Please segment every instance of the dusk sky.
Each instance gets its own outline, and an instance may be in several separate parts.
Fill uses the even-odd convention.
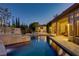
[[[33,3],[29,4],[25,3],[27,4],[22,4],[18,3],[20,4],[16,3],[18,4],[0,4],[0,7],[7,8],[9,8],[11,10],[12,14],[12,16],[17,17],[19,17],[21,22],[22,24],[22,22],[26,24],[29,24],[33,22],[39,22],[41,24],[45,24],[52,20],[54,15],[59,14],[72,5],[73,4],[64,3],[66,4],[62,3],[64,4],[60,3],[56,3],[42,4],[31,4]]]

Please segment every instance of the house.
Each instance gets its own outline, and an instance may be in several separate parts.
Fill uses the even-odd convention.
[[[70,41],[72,41],[78,44],[79,44],[79,3],[76,3],[74,4],[64,11],[59,15],[56,17],[51,21],[47,24],[47,32],[50,33],[58,35],[62,35],[68,37]]]
[[[47,32],[46,27],[46,25],[40,25],[36,27],[35,31],[38,33],[46,33]]]

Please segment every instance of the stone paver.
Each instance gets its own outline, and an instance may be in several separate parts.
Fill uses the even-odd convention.
[[[72,53],[79,56],[79,45],[72,43],[74,42],[69,42],[67,38],[68,37],[60,36],[57,36],[53,37],[49,37],[53,39],[52,40],[56,42],[62,46],[67,50],[68,50],[68,52]]]

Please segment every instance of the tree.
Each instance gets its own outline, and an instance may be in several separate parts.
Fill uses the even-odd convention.
[[[10,27],[10,20],[8,23],[8,27]]]
[[[32,29],[32,32],[35,32],[35,28],[40,25],[39,24],[38,22],[34,22],[30,24],[29,27],[31,31]]]
[[[17,18],[16,19],[16,27],[19,28],[20,26],[20,21],[19,17]]]
[[[12,23],[12,27],[16,28],[20,28],[21,24],[20,26],[20,21],[19,16],[17,19],[17,16],[15,20],[13,16]]]
[[[0,17],[1,23],[1,27],[3,27],[4,34],[6,31],[7,19],[8,21],[11,16],[11,11],[7,8],[0,8]]]
[[[7,19],[8,21],[11,16],[11,13],[8,8],[6,8],[3,10],[3,14],[4,24],[6,27]]]
[[[11,16],[11,11],[7,8],[1,8],[0,6],[0,19],[3,23],[1,24],[4,25],[2,24],[6,25],[7,19],[8,21]]]
[[[28,25],[26,24],[27,25],[23,24],[22,24],[20,28],[21,28],[21,30],[22,34],[26,34],[27,31],[28,33]]]
[[[14,19],[14,15],[12,18],[12,27],[15,28],[16,28],[16,24]]]

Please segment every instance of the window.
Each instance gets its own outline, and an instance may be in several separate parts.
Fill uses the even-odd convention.
[[[79,10],[78,8],[75,12],[75,17],[78,17],[79,15]]]
[[[60,25],[60,34],[64,35],[65,31],[65,25],[66,24],[62,23]]]
[[[74,17],[74,13],[75,12],[71,13],[67,16],[69,16],[69,19],[73,19]]]
[[[52,26],[52,33],[55,34],[56,34],[56,23],[53,23]]]
[[[78,11],[75,15],[75,17],[79,17],[79,13]]]
[[[73,15],[70,15],[70,19],[73,19]]]
[[[68,22],[69,21],[65,20],[61,22],[60,25],[60,31],[59,31],[61,35],[63,35],[67,36],[68,34],[68,27],[67,26]]]

